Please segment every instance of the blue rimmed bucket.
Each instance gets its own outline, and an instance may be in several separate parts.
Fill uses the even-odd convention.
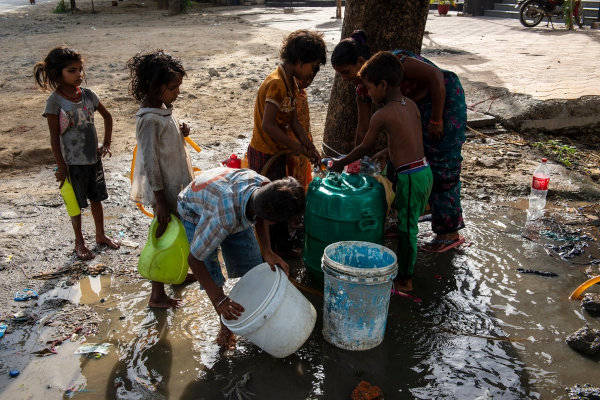
[[[324,274],[324,294],[323,333],[326,340],[337,347],[348,350],[368,350],[380,344],[384,336],[393,279],[397,272],[397,261],[395,253],[386,247],[373,243],[357,241],[335,242],[325,248],[322,260],[322,267]]]

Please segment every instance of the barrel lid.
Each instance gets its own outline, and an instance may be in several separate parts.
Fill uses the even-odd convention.
[[[313,182],[316,186],[324,188],[331,192],[340,193],[348,193],[359,194],[372,190],[373,184],[373,178],[365,175],[341,173],[342,174],[334,173],[329,173],[326,177],[319,180],[313,180]]]

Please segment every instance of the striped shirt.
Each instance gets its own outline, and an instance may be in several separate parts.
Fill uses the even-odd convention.
[[[196,227],[193,240],[190,244],[190,250],[194,257],[200,260],[206,260],[227,236],[243,231],[253,226],[255,222],[248,219],[246,215],[246,206],[253,192],[265,183],[269,183],[268,179],[249,169],[233,169],[221,167],[204,171],[197,177],[178,195],[178,212],[181,218],[195,225]]]

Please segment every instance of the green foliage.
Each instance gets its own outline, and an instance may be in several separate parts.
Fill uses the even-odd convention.
[[[54,10],[52,11],[55,13],[66,13],[68,10],[67,6],[65,4],[64,0],[60,0],[58,3],[58,4]]]
[[[568,167],[572,166],[578,157],[577,151],[576,147],[567,145],[563,143],[559,140],[553,139],[548,139],[542,138],[542,141],[534,142],[533,146],[540,149],[547,156],[552,158],[556,161]]]
[[[565,21],[565,24],[569,30],[573,30],[574,28],[572,15],[574,7],[574,0],[566,0],[563,5],[563,17]]]
[[[194,1],[192,0],[180,0],[181,10],[182,13],[189,13],[194,3]]]

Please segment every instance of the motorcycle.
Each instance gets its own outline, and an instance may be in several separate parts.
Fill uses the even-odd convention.
[[[552,18],[564,18],[564,8],[570,0],[522,0],[517,3],[516,7],[519,7],[519,19],[522,25],[526,27],[535,27],[546,17],[548,21],[547,26],[551,24],[554,29]],[[581,0],[574,1],[573,18],[573,22],[577,24],[579,28],[583,28],[584,21],[583,10],[583,4]]]

